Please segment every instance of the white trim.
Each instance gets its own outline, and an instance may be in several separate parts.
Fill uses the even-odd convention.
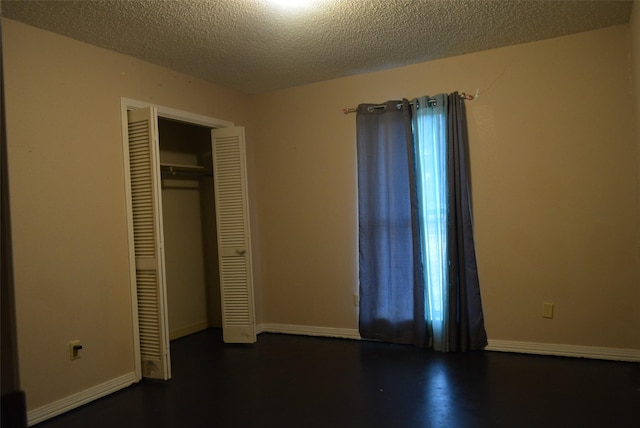
[[[573,345],[556,344],[499,340],[488,340],[488,345],[484,350],[491,351],[523,353],[541,355],[549,355],[575,357],[608,360],[640,362],[640,350],[634,349],[611,348]]]
[[[256,326],[256,332],[259,333],[267,332],[272,333],[279,333],[297,335],[302,335],[328,337],[355,339],[360,339],[359,331],[355,329],[337,328],[296,325],[282,324],[264,323]]]
[[[137,377],[135,372],[131,372],[126,374],[67,397],[49,404],[27,412],[27,417],[28,427],[79,407],[85,404],[129,386],[137,381]]]
[[[521,353],[540,355],[549,355],[608,360],[621,361],[640,362],[640,350],[632,349],[597,347],[573,345],[497,340],[488,340],[488,345],[484,350],[489,351]],[[333,337],[353,339],[361,339],[358,329],[350,329],[269,323],[261,323],[256,326],[256,334],[264,333],[262,332],[328,337]]]
[[[122,97],[120,102],[130,108],[138,108],[155,107],[159,117],[176,120],[193,124],[214,128],[220,128],[233,127],[235,123],[224,120],[189,112],[158,105],[142,101]]]

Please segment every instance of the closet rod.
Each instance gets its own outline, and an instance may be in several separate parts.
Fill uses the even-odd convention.
[[[213,176],[212,170],[208,170],[201,166],[179,165],[166,165],[161,165],[161,174],[164,176],[168,176],[177,178],[188,177],[192,178],[196,177],[209,176]]]

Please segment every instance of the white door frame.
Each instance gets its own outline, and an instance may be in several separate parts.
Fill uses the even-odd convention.
[[[152,107],[156,108],[158,117],[176,120],[187,123],[204,126],[212,128],[220,128],[233,127],[234,123],[232,122],[197,114],[157,105],[151,103],[121,97],[121,114],[123,150],[125,146],[124,143],[128,138],[128,131],[127,111],[141,108]],[[131,201],[131,191],[129,183],[125,182],[125,200],[127,227],[129,255],[129,273],[131,300],[131,311],[132,319],[134,344],[133,342],[135,374],[137,381],[141,380],[142,374],[137,295],[136,272],[134,245],[133,225]],[[123,157],[124,162],[123,166],[126,170],[130,167],[127,163],[128,155]]]

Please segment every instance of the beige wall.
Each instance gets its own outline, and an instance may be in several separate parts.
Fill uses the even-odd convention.
[[[343,115],[342,109],[360,104],[457,90],[473,93],[479,88],[479,99],[466,103],[470,136],[476,243],[487,331],[490,339],[640,349],[640,286],[640,260],[635,235],[638,225],[636,144],[633,135],[632,99],[630,95],[629,27],[624,25],[561,38],[493,50],[396,69],[334,80],[257,96],[252,101],[258,197],[264,319],[268,322],[357,329],[357,312],[351,297],[357,289],[357,247],[355,115]],[[542,302],[555,303],[555,317],[551,320],[541,318]]]
[[[165,261],[169,332],[170,338],[174,339],[207,326],[207,306],[203,248],[202,239],[202,219],[200,211],[200,190],[197,180],[166,180],[162,192],[163,218],[165,245]]]
[[[22,387],[26,391],[28,408],[34,409],[133,371],[134,367],[123,166],[120,97],[126,97],[244,124],[248,122],[248,97],[163,68],[4,19],[3,34],[11,199],[19,353]],[[81,359],[71,362],[68,356],[68,341],[80,338],[84,346]]]
[[[207,296],[214,293],[220,296],[219,283],[211,284],[211,277],[206,274],[205,265],[218,265],[217,258],[205,252],[205,240],[201,199],[208,197],[213,202],[214,194],[211,186],[205,186],[205,181],[212,181],[211,177],[192,178],[183,177],[174,179],[170,177],[162,179],[162,201],[165,262],[169,333],[170,339],[181,337],[207,327],[208,323]],[[160,164],[201,165],[200,156],[204,153],[211,153],[210,129],[186,125],[173,121],[160,119],[159,127]],[[220,312],[220,303],[218,298],[218,312]],[[215,224],[215,216],[210,221]],[[212,245],[216,244],[214,236]]]

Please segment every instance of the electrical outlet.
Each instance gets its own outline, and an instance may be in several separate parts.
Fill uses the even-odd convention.
[[[353,294],[353,304],[355,307],[359,306],[359,295],[357,294]]]
[[[553,319],[554,303],[544,302],[543,305],[542,315],[544,318]]]
[[[79,351],[83,348],[81,344],[80,340],[77,340],[69,342],[69,346],[70,358],[71,360],[75,360],[80,358],[80,354]]]

